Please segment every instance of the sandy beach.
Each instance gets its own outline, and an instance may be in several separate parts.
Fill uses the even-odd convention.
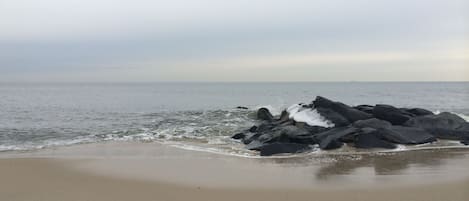
[[[428,152],[403,153],[381,156],[345,156],[307,156],[284,158],[245,158],[202,152],[184,150],[156,143],[104,143],[72,146],[33,152],[15,153],[2,153],[0,161],[0,200],[23,201],[88,200],[92,201],[121,200],[282,200],[354,200],[425,201],[438,200],[465,201],[469,199],[469,173],[463,174],[467,166],[469,154],[466,150],[440,150]]]

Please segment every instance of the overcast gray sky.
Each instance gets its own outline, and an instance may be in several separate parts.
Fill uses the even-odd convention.
[[[469,0],[230,0],[147,0],[0,0],[0,81],[71,81],[75,82],[164,81],[469,81]]]

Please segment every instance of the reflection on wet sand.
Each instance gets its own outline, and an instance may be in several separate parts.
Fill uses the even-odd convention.
[[[370,179],[389,176],[421,177],[438,176],[438,175],[447,177],[454,176],[468,176],[468,172],[464,170],[469,166],[469,149],[435,149],[433,150],[422,150],[387,153],[335,154],[327,154],[302,156],[287,158],[282,158],[264,159],[264,163],[268,161],[281,165],[290,166],[301,166],[318,167],[317,169],[310,168],[311,172],[314,176],[313,180],[335,180],[333,181],[344,179],[351,176],[355,177],[361,177]]]

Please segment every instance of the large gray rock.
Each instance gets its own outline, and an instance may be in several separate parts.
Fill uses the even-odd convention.
[[[396,145],[387,141],[383,140],[376,131],[375,129],[374,131],[361,133],[356,136],[355,135],[354,146],[358,148],[368,149],[373,148],[377,148],[392,149],[396,148]]]
[[[286,153],[299,153],[307,151],[311,149],[309,145],[293,143],[274,143],[270,144],[267,144],[258,148],[261,156],[270,156],[275,154]]]
[[[405,123],[407,121],[412,118],[413,115],[400,110],[399,109],[389,105],[385,105],[379,104],[374,107],[373,112],[373,116],[379,119],[387,121],[394,125],[401,125]]]
[[[320,148],[325,150],[332,149],[340,148],[343,144],[342,138],[346,138],[349,136],[347,135],[352,135],[356,133],[360,129],[349,126],[347,127],[342,127],[334,128],[318,134],[314,135],[315,138],[318,143]]]
[[[348,120],[343,116],[336,112],[328,108],[317,107],[316,110],[319,114],[325,118],[333,123],[334,123],[335,126],[338,127],[346,126],[350,124],[349,120]]]
[[[457,115],[447,112],[443,112],[437,115],[431,115],[421,116],[413,118],[404,124],[407,126],[417,127],[425,129],[441,128],[442,129],[457,129],[464,128],[467,122],[463,119]]]
[[[436,138],[432,135],[426,131],[420,128],[416,128],[399,126],[392,126],[391,128],[379,129],[378,128],[377,133],[381,138],[386,140],[390,142],[401,144],[422,144],[436,141]]]
[[[401,108],[400,110],[405,112],[409,114],[409,113],[415,115],[413,116],[418,116],[433,115],[434,113],[428,110],[420,108]]]
[[[374,106],[368,105],[360,105],[352,107],[356,109],[357,109],[363,112],[370,114],[372,114],[372,113]]]
[[[373,116],[369,114],[361,111],[339,102],[335,102],[320,96],[317,96],[315,100],[313,102],[314,107],[317,108],[324,108],[329,109],[339,114],[349,121],[350,122],[354,122],[359,120],[368,119],[372,117]]]
[[[412,127],[421,128],[425,130],[435,136],[442,139],[457,140],[469,139],[469,123],[457,115],[448,112],[444,112],[437,115],[428,115],[416,117],[411,119],[404,124],[407,126]]]
[[[372,119],[360,120],[353,123],[353,126],[359,128],[367,128],[365,127],[377,129],[382,128],[389,128],[393,125],[392,124],[386,121],[374,118],[370,118]]]

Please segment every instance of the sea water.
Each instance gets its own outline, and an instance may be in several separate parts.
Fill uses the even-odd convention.
[[[242,144],[231,139],[231,135],[241,131],[257,123],[254,117],[256,109],[267,106],[275,115],[288,108],[295,110],[294,104],[303,103],[308,104],[318,95],[351,105],[366,104],[389,104],[399,107],[421,107],[435,112],[446,111],[455,113],[466,119],[469,115],[469,82],[424,82],[416,83],[406,82],[402,83],[382,82],[307,82],[303,83],[0,83],[0,151],[31,150],[82,143],[96,143],[110,141],[160,142],[188,149],[255,157],[256,153],[245,150]],[[330,126],[330,122],[325,122],[313,111],[297,111],[300,119],[322,125]],[[442,141],[431,145],[422,145],[414,148],[462,146],[457,142]],[[237,106],[249,107],[249,110],[237,109]],[[400,147],[396,151],[406,150],[406,147]],[[351,151],[345,148],[341,151]]]

